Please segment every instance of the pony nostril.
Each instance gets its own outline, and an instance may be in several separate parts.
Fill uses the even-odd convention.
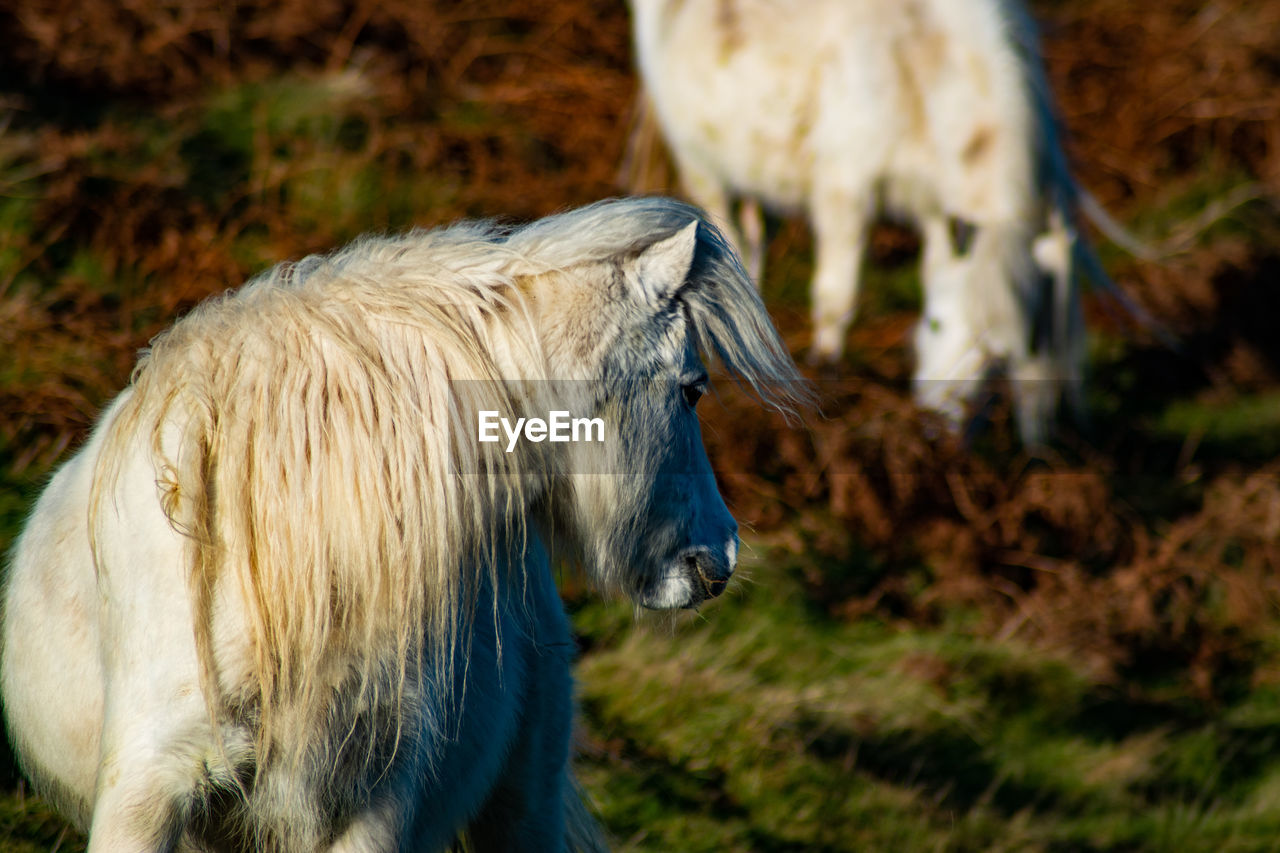
[[[709,580],[704,574],[701,577],[704,587],[709,597],[718,597],[724,590],[727,586],[727,580]]]
[[[732,573],[732,568],[725,569],[716,565],[708,554],[690,554],[685,556],[685,564],[691,576],[696,576],[699,580],[708,597],[717,597],[726,589],[728,580]]]
[[[696,600],[703,600],[716,597],[723,593],[734,571],[735,554],[732,546],[724,553],[706,546],[696,546],[683,551],[676,560],[684,575],[693,586]]]

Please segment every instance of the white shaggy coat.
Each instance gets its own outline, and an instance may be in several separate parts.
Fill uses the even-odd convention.
[[[1074,397],[1081,379],[1082,331],[1074,265],[1080,249],[1071,219],[1076,193],[1059,144],[1048,88],[1038,59],[1035,26],[1016,0],[632,0],[637,61],[646,92],[689,195],[728,227],[733,199],[741,199],[737,238],[754,276],[761,274],[763,230],[759,205],[809,216],[817,242],[812,294],[814,360],[834,361],[841,355],[855,310],[868,227],[879,208],[918,224],[923,236],[923,313],[915,338],[917,398],[956,420],[988,371],[1003,368],[1013,380],[1022,432],[1038,439],[1064,388]]]
[[[690,607],[722,591],[735,566],[738,530],[715,487],[692,407],[707,382],[701,352],[780,405],[799,388],[793,366],[735,255],[695,209],[664,198],[601,203],[508,232],[486,222],[357,243],[338,253],[278,267],[233,293],[208,301],[156,340],[83,449],[56,473],[17,544],[6,586],[0,680],[9,732],[26,773],[89,836],[92,853],[177,850],[382,851],[446,849],[461,834],[476,851],[596,849],[604,844],[578,797],[569,769],[572,639],[552,581],[552,556],[581,562],[598,581],[652,607]],[[591,447],[523,443],[515,453],[475,441],[478,410],[531,417],[551,407],[604,417],[613,439]]]

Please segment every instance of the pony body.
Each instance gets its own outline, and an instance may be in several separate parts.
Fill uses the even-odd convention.
[[[5,591],[4,649],[0,672],[9,729],[24,768],[42,791],[90,835],[90,850],[436,850],[463,834],[480,850],[595,849],[604,844],[578,798],[568,765],[572,642],[551,574],[552,557],[581,561],[598,582],[652,608],[692,607],[721,591],[735,567],[737,530],[715,487],[690,401],[707,380],[699,353],[710,354],[777,405],[784,405],[797,376],[748,280],[721,235],[692,208],[663,198],[600,203],[509,232],[484,222],[359,242],[338,253],[279,267],[231,294],[205,303],[156,341],[82,449],[54,476],[19,540]],[[568,447],[522,442],[514,451],[476,441],[477,412],[501,411],[514,419],[565,407],[606,420],[612,440]]]
[[[1075,394],[1081,380],[1082,330],[1074,264],[1082,247],[1070,223],[1077,194],[1058,141],[1049,92],[1037,55],[1034,25],[1015,0],[807,0],[632,0],[637,60],[645,89],[689,195],[727,226],[734,197],[741,199],[737,236],[753,276],[760,277],[763,255],[760,203],[784,213],[804,212],[811,219],[816,243],[812,296],[814,361],[837,361],[855,311],[866,233],[878,207],[917,224],[923,234],[923,312],[915,335],[917,399],[957,420],[987,371],[1003,366],[1013,382],[1023,436],[1038,439],[1064,388]]]

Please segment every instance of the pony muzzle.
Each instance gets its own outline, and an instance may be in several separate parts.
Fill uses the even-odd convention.
[[[736,548],[730,548],[725,551],[718,551],[704,546],[686,549],[680,556],[678,560],[691,586],[691,601],[687,606],[693,606],[705,600],[717,597],[725,590],[734,571],[736,560]]]
[[[662,577],[643,589],[637,596],[637,602],[646,608],[656,610],[689,609],[723,593],[733,573],[736,560],[736,538],[724,549],[716,549],[704,546],[694,546],[681,551],[667,564],[668,568]]]

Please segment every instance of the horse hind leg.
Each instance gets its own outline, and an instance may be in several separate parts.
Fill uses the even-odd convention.
[[[149,727],[150,721],[143,719],[127,733],[114,732],[112,738],[116,745],[101,764],[90,832],[89,853],[124,853],[175,850],[187,827],[201,781],[198,763],[158,742],[141,729]]]
[[[855,315],[862,263],[872,211],[871,188],[861,192],[829,187],[817,192],[812,200],[810,212],[814,231],[816,261],[812,289],[813,342],[809,355],[810,363],[835,363],[844,352],[846,332]]]
[[[233,726],[225,726],[220,741],[208,719],[207,708],[197,690],[171,682],[168,689],[159,689],[152,695],[114,689],[108,692],[108,708],[90,836],[90,852],[240,849],[254,831],[250,820],[248,787],[252,784],[253,746],[247,730]],[[296,811],[289,817],[293,832],[314,823]]]
[[[682,185],[690,199],[705,210],[713,222],[727,234],[735,237],[730,208],[730,197],[726,188],[714,171],[689,158],[679,158],[679,168]]]
[[[187,560],[187,541],[172,527],[155,497],[154,472],[146,451],[134,446],[127,454],[117,489],[103,501],[111,510],[99,540],[101,559],[98,583],[103,599],[101,638],[104,682],[102,727],[90,840],[90,853],[172,850],[201,811],[212,788],[236,783],[237,774],[228,768],[241,768],[253,760],[248,739],[243,733],[218,736],[206,701],[192,626],[196,618],[184,572],[174,570]]]
[[[739,205],[737,223],[734,218],[730,191],[714,171],[690,159],[681,159],[679,167],[683,186],[690,199],[704,209],[713,223],[724,233],[743,262],[746,270],[759,289],[763,270],[763,248],[764,234],[763,217],[758,201],[744,196]]]
[[[740,202],[738,220],[744,264],[751,279],[760,290],[763,286],[765,243],[765,235],[763,214],[760,203],[755,198],[745,197]]]
[[[98,592],[89,543],[82,521],[87,515],[90,463],[82,452],[59,471],[41,497],[13,552],[3,592],[0,671],[6,727],[20,764],[37,789],[81,830],[89,827],[99,753],[104,689],[97,614]]]

